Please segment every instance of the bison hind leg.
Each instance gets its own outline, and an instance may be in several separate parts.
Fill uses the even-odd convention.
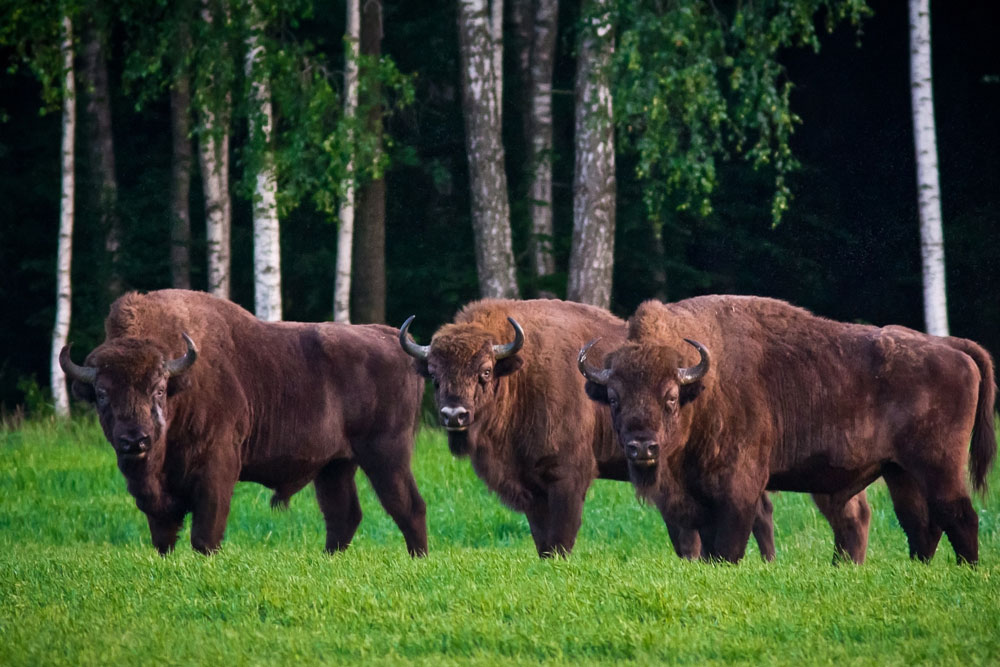
[[[866,491],[862,490],[858,494],[845,498],[838,495],[812,494],[813,500],[832,528],[834,535],[834,549],[833,564],[837,565],[841,563],[851,561],[857,564],[863,563],[866,556],[871,511],[867,501]]]
[[[914,477],[894,464],[885,468],[883,472],[893,503],[895,512],[908,540],[910,557],[926,562],[934,555],[942,533],[942,528],[932,520],[928,502]]]

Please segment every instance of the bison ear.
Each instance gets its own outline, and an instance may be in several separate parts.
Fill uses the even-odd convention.
[[[699,381],[689,384],[680,386],[679,399],[679,406],[682,407],[696,399],[704,389],[703,384]]]
[[[167,385],[167,396],[171,397],[183,391],[188,388],[190,384],[189,375],[183,374],[175,376],[169,378]]]
[[[514,355],[497,361],[494,367],[494,375],[499,378],[513,373],[519,370],[523,365],[523,359],[518,355]]]
[[[428,363],[426,359],[420,359],[414,358],[414,368],[418,374],[427,379],[431,379]]]
[[[606,385],[602,385],[588,380],[585,384],[585,391],[588,397],[593,400],[600,403],[609,404],[607,388]]]
[[[73,381],[71,384],[71,392],[73,396],[79,400],[94,404],[96,401],[95,391],[93,385],[85,382]]]

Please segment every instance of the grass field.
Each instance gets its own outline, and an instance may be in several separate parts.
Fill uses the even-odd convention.
[[[207,559],[191,552],[184,533],[177,551],[163,559],[151,548],[145,521],[126,491],[109,446],[93,420],[30,422],[0,432],[0,665],[179,664],[455,664],[726,663],[997,664],[1000,659],[1000,476],[994,471],[990,496],[975,500],[981,523],[981,563],[978,568],[958,567],[946,539],[930,565],[911,562],[883,485],[869,490],[874,513],[867,564],[831,567],[832,536],[806,496],[788,493],[774,495],[777,561],[762,564],[754,547],[739,566],[682,562],[672,554],[662,522],[654,510],[638,505],[628,484],[598,481],[590,491],[575,553],[567,560],[538,560],[524,518],[501,507],[474,476],[467,462],[451,458],[441,433],[424,429],[418,441],[414,472],[428,505],[430,556],[416,561],[407,557],[402,538],[359,474],[365,516],[351,549],[335,557],[323,554],[323,523],[310,487],[293,498],[289,511],[272,513],[266,488],[239,484],[222,552]]]

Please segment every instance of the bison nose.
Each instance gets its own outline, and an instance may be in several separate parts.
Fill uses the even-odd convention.
[[[149,449],[150,437],[146,434],[128,434],[126,435],[120,435],[117,440],[119,453],[132,455],[143,453]]]
[[[647,463],[654,462],[659,452],[660,447],[654,440],[631,440],[626,445],[626,454],[629,460]]]
[[[440,409],[441,422],[448,428],[460,428],[468,426],[470,419],[470,415],[467,409],[461,406],[454,407],[446,406]]]

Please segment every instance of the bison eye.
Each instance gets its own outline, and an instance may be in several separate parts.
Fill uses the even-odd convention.
[[[99,405],[103,405],[107,404],[109,399],[107,391],[102,388],[95,388],[95,395],[96,401]]]
[[[491,377],[491,369],[486,369],[482,370],[480,374],[480,378],[483,383],[488,382]]]
[[[154,397],[157,398],[162,398],[164,394],[164,390],[161,388],[159,388],[154,391]]]

